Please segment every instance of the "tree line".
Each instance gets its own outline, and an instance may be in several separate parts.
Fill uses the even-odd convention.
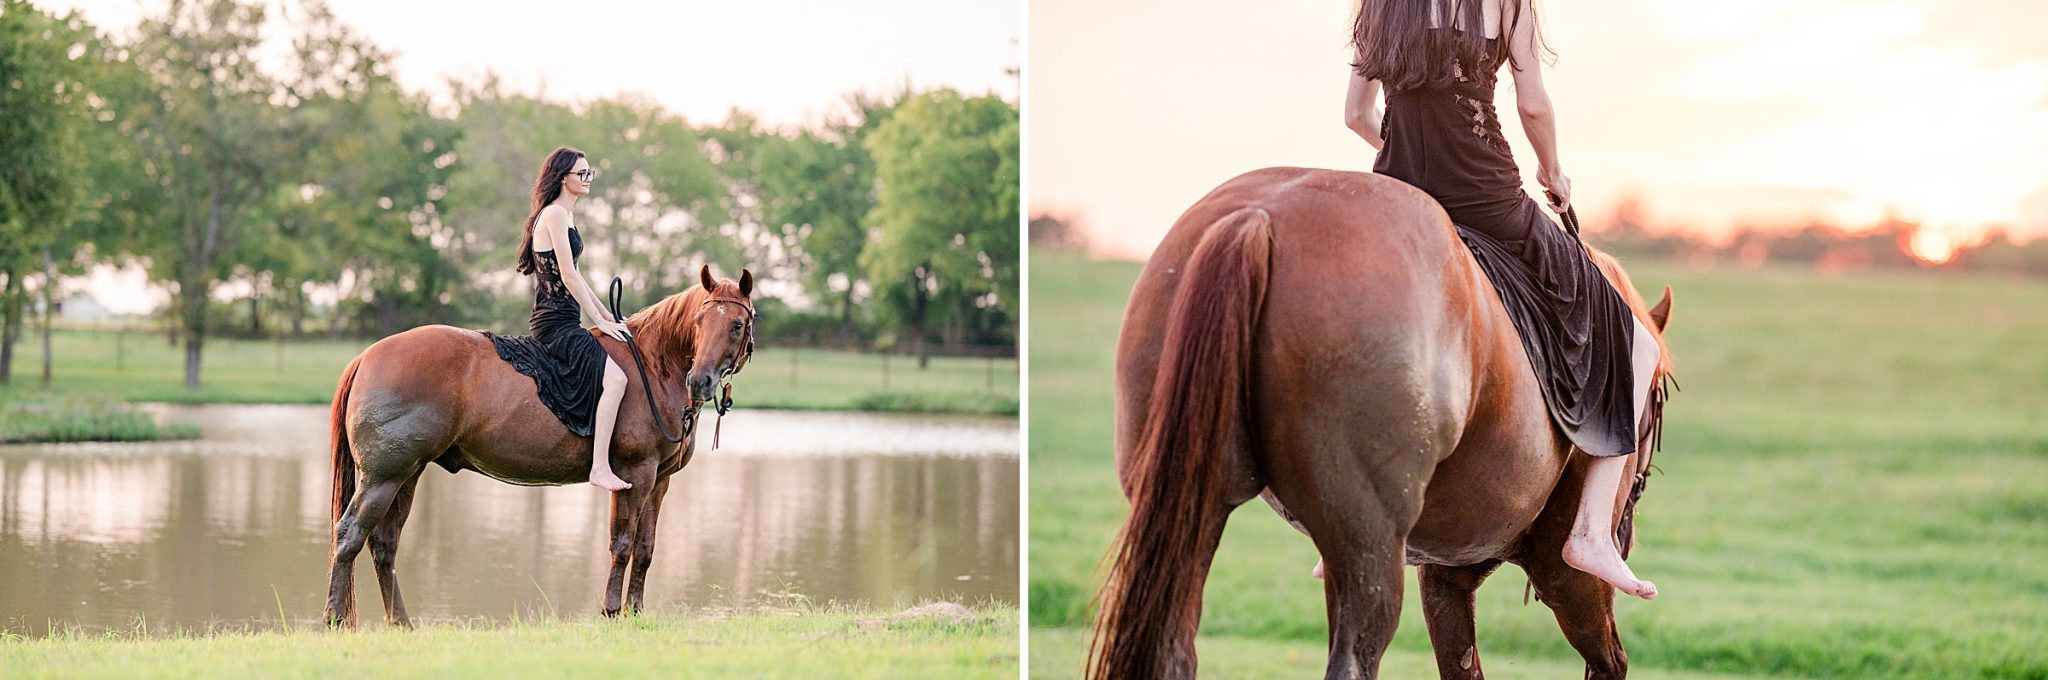
[[[395,82],[393,55],[337,19],[322,0],[281,7],[240,0],[189,0],[164,6],[125,36],[103,32],[75,14],[56,16],[21,0],[0,0],[0,380],[11,375],[15,345],[38,296],[46,314],[61,282],[102,264],[139,265],[170,295],[167,336],[184,345],[187,386],[197,387],[204,339],[219,333],[385,335],[428,322],[522,330],[532,285],[513,271],[535,169],[548,151],[563,144],[583,149],[602,174],[576,216],[591,237],[585,269],[600,289],[612,274],[625,279],[629,309],[689,286],[699,263],[733,276],[744,265],[762,280],[763,336],[927,353],[935,347],[1013,346],[1019,309],[1019,115],[1013,101],[945,89],[847,95],[840,111],[802,126],[768,126],[738,109],[719,124],[696,124],[637,95],[568,103],[507,91],[495,77],[449,83],[449,101],[440,104]],[[258,59],[268,13],[285,11],[294,35],[282,66]]]

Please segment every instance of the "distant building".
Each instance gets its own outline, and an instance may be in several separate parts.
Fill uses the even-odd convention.
[[[111,321],[113,317],[111,312],[88,294],[80,293],[58,303],[58,315],[62,320],[70,322],[88,322],[95,323]]]

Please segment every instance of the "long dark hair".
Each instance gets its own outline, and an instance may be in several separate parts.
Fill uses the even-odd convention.
[[[1362,0],[1353,28],[1351,41],[1355,54],[1352,66],[1357,74],[1382,81],[1391,90],[1443,87],[1455,80],[1459,73],[1473,73],[1487,66],[1513,60],[1510,44],[1514,29],[1522,19],[1520,0]],[[1499,36],[1489,44],[1484,34],[1484,4],[1488,2],[1504,2]],[[1433,6],[1438,11],[1448,31],[1432,31],[1430,17]],[[1538,50],[1548,50],[1536,25]],[[1537,21],[1532,3],[1528,21]]]
[[[550,153],[541,165],[531,192],[531,209],[526,221],[518,259],[517,272],[521,274],[533,274],[537,267],[536,257],[532,250],[533,234],[538,217],[543,209],[559,198],[563,191],[563,180],[573,168],[578,160],[585,157],[585,153],[572,147],[562,146]]]

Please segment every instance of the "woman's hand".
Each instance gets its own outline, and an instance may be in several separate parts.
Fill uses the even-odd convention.
[[[1570,209],[1571,193],[1571,184],[1569,178],[1561,172],[1547,168],[1539,169],[1537,177],[1538,181],[1546,190],[1546,194],[1550,201],[1550,206],[1554,212],[1561,214]]]
[[[622,342],[629,341],[631,336],[630,332],[623,323],[601,319],[596,322],[596,328],[601,332],[613,338]]]

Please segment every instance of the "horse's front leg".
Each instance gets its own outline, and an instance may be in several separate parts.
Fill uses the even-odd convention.
[[[1476,647],[1475,619],[1476,615],[1474,596],[1477,588],[1502,562],[1498,560],[1489,560],[1478,564],[1464,566],[1420,565],[1418,569],[1421,596],[1426,624],[1435,653],[1441,678],[1478,679],[1484,677]]]
[[[643,609],[645,579],[653,558],[658,520],[663,500],[669,487],[670,476],[662,476],[648,495],[643,506],[641,516],[636,529],[632,552],[631,576],[627,592],[627,607],[635,614]]]
[[[1583,482],[1584,466],[1573,466],[1567,468],[1550,503],[1531,530],[1525,551],[1520,560],[1538,598],[1551,609],[1565,637],[1586,662],[1586,677],[1590,680],[1618,680],[1627,676],[1628,662],[1618,634],[1613,608],[1615,588],[1598,577],[1570,566],[1563,558],[1562,549],[1572,530]]]
[[[632,555],[632,548],[637,522],[644,503],[644,498],[649,495],[647,485],[637,484],[632,488],[612,493],[612,502],[609,549],[611,556],[611,564],[602,611],[607,618],[617,616],[622,608],[622,593],[628,566]]]

